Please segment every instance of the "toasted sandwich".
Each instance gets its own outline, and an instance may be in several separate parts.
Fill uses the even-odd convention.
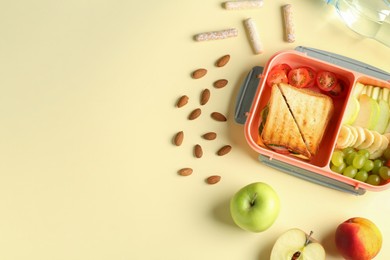
[[[277,85],[272,86],[271,96],[268,107],[268,113],[261,135],[263,143],[270,148],[277,151],[282,151],[284,148],[295,153],[300,154],[309,158],[310,158],[310,153],[307,148],[306,144],[294,119],[282,93]]]
[[[262,143],[268,147],[276,151],[288,152],[304,159],[309,159],[316,154],[326,128],[333,113],[334,108],[332,99],[326,95],[305,89],[300,89],[284,83],[272,85],[271,95],[267,109],[267,115],[263,118],[260,130],[260,135]]]

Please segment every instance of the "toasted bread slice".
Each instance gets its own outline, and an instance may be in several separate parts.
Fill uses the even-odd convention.
[[[276,146],[281,146],[286,148],[294,153],[300,154],[308,159],[311,155],[307,148],[307,147],[296,123],[278,86],[274,85],[272,88],[271,95],[269,103],[269,107],[268,116],[264,125],[261,135],[263,143],[269,147]]]
[[[296,88],[290,85],[281,83],[277,85],[286,101],[295,121],[311,155],[315,155],[317,152],[329,121],[334,111],[333,101],[329,96],[309,90]]]

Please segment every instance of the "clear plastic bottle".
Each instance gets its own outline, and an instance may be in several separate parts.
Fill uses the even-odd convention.
[[[390,47],[390,0],[324,0],[328,4],[333,5],[347,26],[354,31],[366,37],[373,38],[389,47]]]

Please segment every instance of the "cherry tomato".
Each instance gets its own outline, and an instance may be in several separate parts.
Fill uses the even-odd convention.
[[[347,91],[346,90],[346,83],[343,81],[339,79],[338,80],[334,88],[328,92],[330,96],[336,98],[340,98],[345,96]]]
[[[390,167],[390,159],[388,160],[386,160],[384,164],[384,166]]]
[[[267,79],[266,81],[269,86],[271,86],[275,84],[282,83],[288,83],[288,79],[286,73],[285,74],[284,70],[278,69],[272,69],[268,74]]]
[[[331,90],[336,87],[338,81],[336,76],[334,73],[327,71],[320,71],[319,73],[318,71],[316,78],[317,86],[323,91],[327,92]]]
[[[310,78],[309,71],[305,68],[301,67],[299,68],[293,69],[289,72],[288,76],[288,80],[289,84],[295,87],[300,88],[305,88],[308,84],[310,82]]]
[[[285,71],[286,75],[288,75],[289,71],[292,69],[288,64],[284,63],[276,65],[271,69],[280,69],[284,71]]]
[[[307,69],[309,73],[310,81],[308,83],[306,87],[309,88],[314,86],[316,79],[316,74],[315,70],[309,67],[305,66],[301,67]]]

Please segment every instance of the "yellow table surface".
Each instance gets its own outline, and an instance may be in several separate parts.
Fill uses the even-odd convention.
[[[294,1],[266,0],[262,9],[229,11],[222,8],[223,1],[210,0],[188,1],[156,1],[80,0],[58,1],[4,1],[0,6],[0,110],[1,130],[0,159],[0,259],[8,260],[167,259],[268,259],[274,242],[282,232],[294,227],[307,231],[313,230],[315,238],[323,244],[327,252],[327,259],[340,259],[332,239],[337,225],[350,217],[359,216],[369,218],[379,226],[383,234],[383,247],[377,259],[390,259],[389,241],[390,191],[368,192],[362,196],[355,196],[317,185],[269,168],[258,162],[257,153],[248,146],[244,134],[244,126],[234,123],[234,104],[241,82],[253,66],[263,66],[275,52],[293,49],[300,45],[326,50],[360,60],[390,72],[390,49],[373,40],[362,38],[344,26],[331,7],[321,1],[307,0]],[[247,233],[234,225],[230,216],[228,203],[232,195],[244,185],[258,181],[266,182],[276,190],[281,200],[280,214],[273,226],[263,233]],[[254,18],[264,46],[264,54],[256,55],[252,52],[243,24],[246,18]],[[284,39],[281,5],[293,4],[296,41],[288,44]],[[233,28],[238,28],[238,37],[218,41],[196,42],[192,38],[197,33]],[[199,106],[200,92],[206,88],[211,90],[210,102],[202,107],[202,116],[194,121],[187,120],[188,113]],[[231,59],[227,66],[217,69],[213,63],[223,54],[231,54]],[[190,77],[191,72],[200,67],[208,68],[207,76],[197,81]],[[182,129],[186,135],[180,148],[172,144],[173,135]],[[227,114],[228,122],[214,122],[209,115],[215,111]],[[225,143],[234,148],[227,156],[219,157],[215,153]],[[215,89],[211,84],[220,77],[230,80],[224,89]],[[217,185],[207,185],[204,180],[215,173],[223,177]],[[197,160],[191,151],[195,144],[202,144],[204,156]],[[174,107],[181,94],[189,96],[189,103],[181,109]],[[214,131],[219,135],[215,141],[205,141],[199,136],[208,131]],[[177,171],[184,167],[193,167],[194,173],[187,177],[178,176]]]

